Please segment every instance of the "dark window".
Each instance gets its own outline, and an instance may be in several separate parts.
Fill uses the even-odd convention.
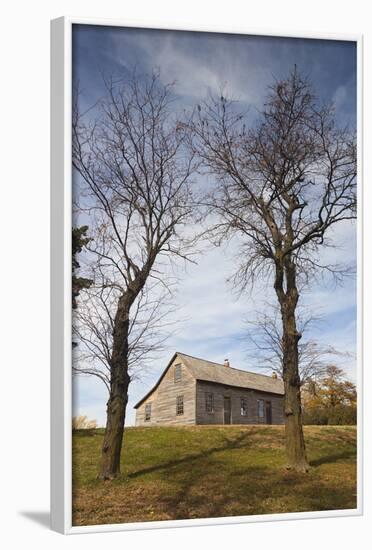
[[[272,424],[272,408],[271,401],[266,401],[265,405],[266,413],[266,423],[268,424]]]
[[[151,403],[147,403],[145,406],[145,421],[149,421],[151,418]]]
[[[258,417],[260,418],[264,418],[265,414],[264,404],[264,400],[258,400]]]
[[[181,369],[182,365],[180,364],[176,364],[174,370],[174,381],[177,382],[181,380],[182,376],[182,371]]]
[[[184,413],[184,404],[183,395],[179,396],[177,396],[176,401],[176,414],[179,415],[183,415]]]
[[[214,394],[212,393],[205,393],[205,406],[206,412],[211,413],[215,412],[214,411]]]
[[[248,408],[247,399],[245,398],[241,398],[240,408],[241,414],[241,416],[247,416],[248,414]]]

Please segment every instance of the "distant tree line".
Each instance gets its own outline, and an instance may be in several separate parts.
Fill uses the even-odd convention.
[[[355,425],[357,422],[357,393],[355,384],[346,379],[344,371],[341,368],[331,365],[326,368],[324,373],[317,379],[308,380],[304,386],[302,392],[303,414],[303,420],[304,424],[317,425]]]

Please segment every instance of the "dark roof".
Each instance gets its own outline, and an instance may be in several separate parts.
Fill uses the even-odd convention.
[[[172,357],[166,368],[155,385],[133,408],[137,408],[158,386],[177,355],[189,371],[196,380],[204,381],[231,386],[235,387],[246,388],[269,393],[284,395],[284,390],[283,381],[272,377],[226,366],[206,360],[178,352],[176,352]]]

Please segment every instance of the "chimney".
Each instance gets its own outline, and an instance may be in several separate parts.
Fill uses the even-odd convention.
[[[226,367],[230,367],[230,363],[228,359],[224,359],[224,366]]]
[[[271,375],[273,379],[277,379],[278,377],[277,373],[276,372],[272,372],[272,375]]]

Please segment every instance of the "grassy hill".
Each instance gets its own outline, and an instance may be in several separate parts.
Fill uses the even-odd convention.
[[[350,509],[356,507],[356,427],[322,426],[305,426],[305,435],[311,470],[308,474],[296,474],[285,470],[284,443],[284,428],[280,426],[244,426],[196,427],[178,427],[126,428],[120,478],[111,483],[97,480],[97,471],[104,430],[78,431],[73,434],[73,525],[79,525],[230,516],[324,510]]]

